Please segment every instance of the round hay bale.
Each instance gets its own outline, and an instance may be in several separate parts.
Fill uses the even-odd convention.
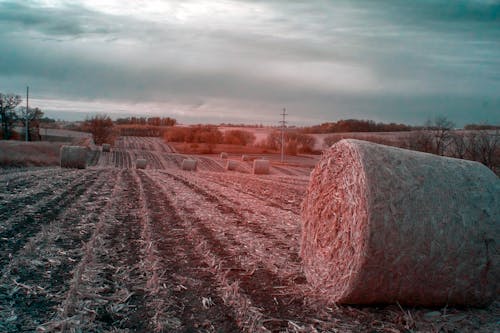
[[[136,168],[139,169],[145,169],[147,165],[147,160],[145,159],[137,159],[136,162]]]
[[[102,144],[102,151],[105,152],[110,152],[111,150],[111,145],[106,143]]]
[[[238,162],[233,160],[227,160],[225,169],[229,171],[233,171],[236,170],[237,166],[238,166]]]
[[[259,159],[253,161],[253,174],[269,174],[270,165],[269,160],[265,160]]]
[[[250,157],[249,156],[244,154],[244,155],[241,156],[241,160],[244,161],[249,161],[250,159]]]
[[[302,221],[301,254],[307,279],[322,295],[337,303],[350,304],[398,303],[415,306],[434,306],[457,305],[485,306],[495,299],[499,285],[500,181],[496,175],[480,163],[443,157],[356,140],[342,140],[334,145],[325,153],[313,172],[302,208]]]
[[[60,148],[60,166],[63,168],[73,168],[86,169],[87,151],[86,147],[78,146],[69,146],[65,145]]]
[[[223,159],[227,159],[228,158],[228,154],[225,152],[221,152],[220,154],[220,158]]]
[[[181,165],[182,170],[191,171],[196,171],[197,169],[197,160],[193,159],[184,159],[182,162],[182,167]]]

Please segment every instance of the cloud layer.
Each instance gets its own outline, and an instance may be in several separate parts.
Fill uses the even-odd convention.
[[[180,1],[26,1],[0,1],[0,91],[21,93],[28,84],[40,105],[45,111],[70,112],[80,115],[91,110],[113,114],[162,114],[175,116],[184,122],[225,121],[242,121],[256,123],[275,123],[282,107],[286,106],[294,123],[301,124],[335,120],[342,118],[361,118],[419,124],[437,115],[445,115],[459,124],[474,122],[500,123],[500,1],[477,0],[437,1],[424,0],[412,2],[391,0],[327,1],[206,1],[202,0]]]

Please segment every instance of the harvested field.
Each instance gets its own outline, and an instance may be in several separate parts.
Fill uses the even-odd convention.
[[[77,332],[407,332],[496,332],[500,315],[499,303],[495,302],[487,308],[408,308],[397,305],[365,307],[335,305],[317,297],[306,281],[299,256],[301,219],[300,207],[309,182],[308,174],[300,174],[301,166],[279,165],[280,171],[271,166],[271,175],[254,175],[237,171],[225,172],[220,158],[188,156],[162,151],[122,147],[94,155],[86,170],[51,168],[0,169],[0,332]],[[199,172],[184,172],[180,168],[182,160],[189,157],[198,159]],[[133,162],[138,158],[146,158],[149,165],[143,170],[136,170]],[[126,138],[131,141],[141,145],[142,139]]]

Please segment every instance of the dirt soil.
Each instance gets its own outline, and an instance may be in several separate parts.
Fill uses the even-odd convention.
[[[343,306],[327,303],[314,295],[304,276],[299,256],[300,206],[309,180],[310,160],[295,160],[293,165],[281,165],[273,161],[270,175],[257,176],[249,173],[249,162],[242,162],[238,171],[224,172],[224,161],[216,157],[196,156],[200,169],[196,172],[181,171],[179,165],[186,156],[173,152],[169,146],[157,140],[125,137],[120,139],[110,153],[94,150],[89,156],[89,167],[84,170],[61,169],[57,167],[0,169],[0,332],[498,332],[500,313],[498,301],[485,309],[467,308],[408,308],[395,305],[371,307]],[[134,168],[136,158],[147,158],[148,166],[144,171]]]

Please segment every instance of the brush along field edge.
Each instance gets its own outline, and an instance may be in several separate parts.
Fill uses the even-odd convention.
[[[307,279],[325,298],[339,303],[354,304],[395,303],[428,306],[459,305],[485,306],[495,300],[499,284],[500,269],[499,264],[500,225],[498,219],[500,215],[500,180],[488,169],[479,163],[443,157],[355,140],[342,140],[330,148],[324,155],[313,172],[302,208],[303,222],[301,244],[301,254]]]

